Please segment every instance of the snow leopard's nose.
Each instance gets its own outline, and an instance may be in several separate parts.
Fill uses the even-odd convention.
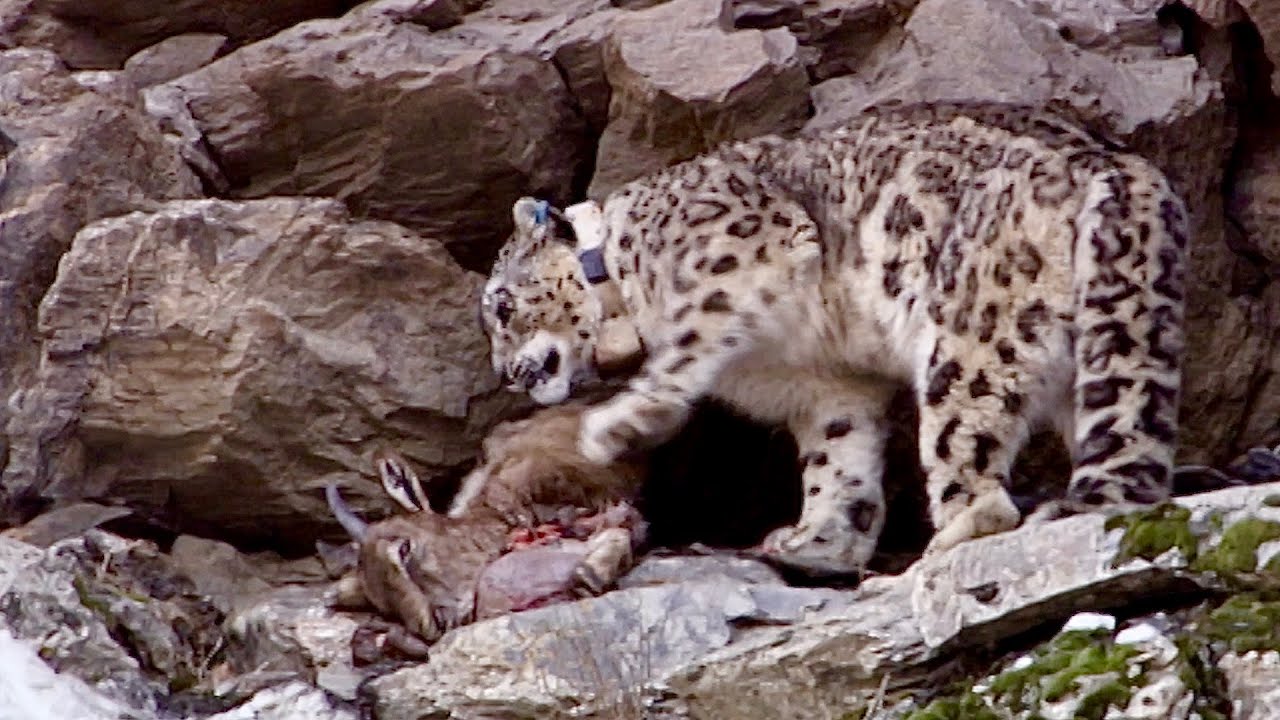
[[[555,376],[561,367],[561,354],[558,349],[553,347],[547,353],[540,365],[526,358],[517,363],[514,369],[509,376],[504,372],[502,379],[508,388],[517,391],[527,391],[537,384],[545,381]]]
[[[561,356],[559,350],[553,347],[549,351],[539,372],[540,379],[544,379],[555,375],[558,371],[560,366]]]

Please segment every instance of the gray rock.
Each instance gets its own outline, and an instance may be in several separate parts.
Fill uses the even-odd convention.
[[[289,673],[309,683],[319,685],[348,699],[353,699],[356,686],[364,676],[352,666],[351,639],[361,618],[358,614],[338,613],[330,609],[324,586],[290,586],[243,598],[226,622],[227,632],[234,645],[232,652],[237,667],[262,672]]]
[[[731,554],[713,552],[707,555],[677,555],[671,556],[651,555],[643,559],[630,571],[618,581],[618,588],[623,589],[696,581],[723,580],[745,584],[782,584],[783,581],[778,572],[764,562]]]
[[[131,511],[126,508],[100,505],[96,503],[76,503],[61,507],[40,515],[24,525],[4,530],[0,535],[43,548],[65,539],[78,535],[105,522],[130,515]]]
[[[177,572],[151,543],[127,540],[93,529],[82,536],[62,541],[42,552],[12,539],[0,539],[0,623],[16,636],[37,643],[40,657],[56,670],[82,679],[106,696],[144,716],[156,713],[160,699],[179,689],[189,688],[205,678],[212,660],[223,644],[218,612],[195,593],[189,579]]]
[[[770,585],[744,585],[722,580],[616,591],[597,598],[508,615],[454,630],[432,647],[430,662],[373,680],[378,716],[390,720],[436,714],[440,717],[485,717],[486,712],[500,712],[504,718],[569,718],[570,707],[581,704],[572,717],[619,717],[631,707],[642,685],[733,641],[741,625],[791,623],[844,599],[839,592],[821,589],[809,590]]]
[[[362,513],[389,504],[373,477],[370,456],[379,443],[391,443],[417,463],[425,482],[457,470],[473,456],[480,432],[511,400],[498,394],[473,307],[481,278],[458,268],[440,245],[390,223],[356,222],[335,201],[280,198],[249,202],[183,201],[97,223],[80,232],[42,306],[43,363],[16,416],[11,464],[43,471],[49,482],[45,495],[62,499],[115,498],[145,519],[174,530],[310,551],[316,538],[337,529],[321,494],[328,481],[355,488],[349,495]],[[74,462],[88,452],[93,464]]]
[[[331,701],[323,691],[301,682],[291,682],[262,690],[249,700],[233,709],[205,717],[204,720],[356,720],[359,716],[351,709]]]
[[[1213,585],[1215,578],[1186,573],[1187,561],[1176,552],[1165,553],[1153,562],[1140,559],[1113,565],[1124,533],[1104,530],[1105,519],[1098,515],[1086,515],[1029,527],[963,544],[949,552],[921,560],[900,576],[873,578],[857,589],[849,605],[784,628],[765,628],[744,632],[737,642],[666,677],[657,704],[673,717],[744,717],[762,704],[778,713],[769,717],[825,717],[825,709],[864,707],[879,690],[880,681],[888,673],[891,689],[928,682],[931,666],[964,649],[1021,633],[1034,624],[1087,608],[1120,606],[1137,599],[1149,601],[1192,580]],[[1202,517],[1210,507],[1220,514],[1224,528],[1245,516],[1280,520],[1280,509],[1263,506],[1262,499],[1280,489],[1280,483],[1219,491],[1178,500]]]
[[[175,566],[192,579],[197,591],[206,597],[224,613],[232,613],[242,599],[263,594],[272,589],[272,585],[260,574],[248,558],[228,543],[185,535],[176,538],[170,550],[170,557]]]
[[[1272,650],[1263,652],[1253,651],[1242,654],[1228,653],[1219,661],[1218,668],[1224,676],[1227,686],[1227,694],[1232,706],[1232,717],[1236,720],[1269,720],[1280,716],[1280,653]]]

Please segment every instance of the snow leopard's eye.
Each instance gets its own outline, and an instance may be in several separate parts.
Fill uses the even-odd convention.
[[[500,323],[504,326],[508,324],[514,312],[514,303],[509,299],[504,299],[499,301],[495,308],[495,315]]]
[[[504,288],[499,288],[486,300],[490,310],[500,325],[504,327],[510,322],[515,310],[515,302],[514,298],[510,292]]]

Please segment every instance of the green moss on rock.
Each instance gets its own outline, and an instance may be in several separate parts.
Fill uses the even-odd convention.
[[[1265,542],[1280,539],[1280,523],[1256,518],[1245,518],[1231,525],[1224,530],[1221,539],[1213,548],[1203,551],[1191,564],[1192,569],[1199,571],[1214,571],[1225,578],[1240,573],[1253,573],[1257,568],[1257,549]]]
[[[1280,650],[1280,600],[1267,599],[1253,593],[1242,593],[1228,599],[1217,608],[1208,614],[1201,625],[1200,632],[1210,641],[1234,652],[1243,653],[1252,650]]]
[[[1005,717],[1039,717],[1034,714],[1044,702],[1058,702],[1080,692],[1074,716],[1086,720],[1102,720],[1109,708],[1125,708],[1134,690],[1145,683],[1145,675],[1131,671],[1131,660],[1140,652],[1133,647],[1114,644],[1109,633],[1098,631],[1072,631],[1060,634],[1034,651],[1031,662],[1024,667],[1006,669],[983,683],[986,687],[966,686],[947,696],[935,699],[926,706],[907,715],[905,720],[992,720]],[[1096,682],[1084,683],[1087,678],[1097,678]]]
[[[1250,516],[1226,526],[1221,515],[1214,513],[1207,516],[1207,525],[1198,532],[1192,527],[1190,510],[1173,504],[1165,504],[1150,509],[1110,518],[1105,526],[1108,531],[1120,528],[1124,530],[1113,565],[1120,565],[1136,558],[1152,561],[1172,549],[1177,549],[1186,560],[1190,569],[1197,572],[1213,572],[1229,583],[1257,586],[1257,577],[1241,578],[1243,574],[1254,574],[1259,570],[1257,551],[1262,544],[1280,539],[1280,522]],[[1280,555],[1270,559],[1262,571],[1280,577]],[[1220,539],[1211,546],[1205,547],[1201,534],[1207,535],[1211,531],[1215,534],[1220,533]]]
[[[936,699],[923,708],[910,713],[904,720],[1000,720],[1000,716],[995,713],[991,709],[981,697],[971,691],[966,691],[958,696]]]
[[[996,702],[1017,712],[1033,709],[1042,701],[1055,702],[1080,689],[1079,680],[1086,677],[1114,675],[1115,679],[1100,685],[1081,698],[1080,714],[1088,708],[1092,712],[1077,715],[1084,718],[1101,717],[1109,705],[1124,706],[1132,692],[1128,683],[1141,684],[1141,678],[1128,678],[1129,660],[1138,653],[1133,647],[1113,644],[1108,633],[1072,631],[1060,634],[1036,652],[1033,662],[1025,668],[1006,670],[991,681],[990,692]]]
[[[77,574],[73,579],[72,583],[82,606],[102,617],[109,622],[113,622],[114,618],[109,603],[98,595],[94,593],[85,577]]]
[[[1119,528],[1125,529],[1114,564],[1119,565],[1136,558],[1153,560],[1171,549],[1176,548],[1190,560],[1197,555],[1198,539],[1190,527],[1190,511],[1186,508],[1169,503],[1149,509],[1110,518],[1104,526],[1108,531]]]

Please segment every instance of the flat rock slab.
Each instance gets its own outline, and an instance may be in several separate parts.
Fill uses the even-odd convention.
[[[598,598],[509,615],[453,631],[432,648],[429,663],[403,670],[375,681],[379,717],[394,720],[423,717],[490,717],[490,711],[503,718],[557,718],[589,697],[603,717],[614,717],[636,694],[636,688],[729,644],[742,626],[791,623],[832,604],[847,605],[847,596],[835,590],[808,590],[775,585],[743,585],[725,580],[641,588],[611,593]]]
[[[902,575],[873,578],[851,592],[717,581],[622,590],[591,600],[508,616],[455,630],[433,648],[430,662],[386,676],[372,683],[381,718],[509,718],[616,717],[621,708],[642,703],[648,718],[827,718],[838,708],[865,707],[888,673],[893,688],[918,682],[958,650],[1012,636],[1046,622],[1060,621],[1078,610],[1113,607],[1203,580],[1186,571],[1186,561],[1176,552],[1112,566],[1124,532],[1105,530],[1102,515],[1082,515],[965,543],[946,553],[919,561]],[[1280,521],[1280,509],[1264,505],[1263,499],[1280,491],[1280,482],[1208,493],[1178,500],[1190,508],[1220,512],[1226,527],[1244,515]]]

